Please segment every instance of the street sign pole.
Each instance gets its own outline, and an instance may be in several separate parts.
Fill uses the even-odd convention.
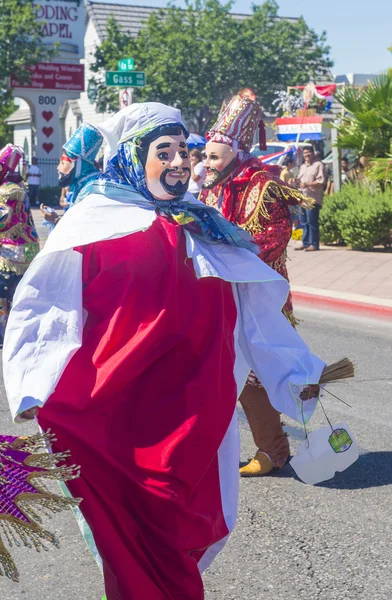
[[[133,87],[145,87],[146,83],[146,76],[144,72],[134,72],[134,58],[123,58],[118,63],[118,71],[110,71],[106,72],[106,86],[123,88],[119,90],[119,102],[120,110],[132,104],[133,102]]]

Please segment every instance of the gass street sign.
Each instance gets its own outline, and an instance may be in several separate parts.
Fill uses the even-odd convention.
[[[120,71],[124,71],[126,72],[135,70],[134,69],[134,59],[132,58],[124,58],[126,59],[121,59],[118,63],[118,68]]]
[[[106,71],[106,86],[123,87],[146,87],[146,76],[145,72],[140,72],[132,71],[128,72],[116,71]]]

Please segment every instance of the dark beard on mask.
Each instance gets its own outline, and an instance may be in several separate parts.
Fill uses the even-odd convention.
[[[189,173],[189,176],[185,182],[179,180],[174,186],[167,183],[166,181],[166,177],[169,173],[176,172],[176,169],[165,169],[162,173],[160,177],[160,183],[167,193],[175,197],[179,197],[184,195],[188,189],[189,181],[191,173],[190,168],[184,167],[182,171]]]
[[[64,188],[69,186],[72,184],[74,177],[74,167],[68,174],[59,173],[58,184],[59,187]]]
[[[237,158],[236,157],[221,171],[214,168],[209,168],[207,171],[207,176],[205,181],[202,186],[203,189],[211,189],[230,175],[234,168],[236,163]]]

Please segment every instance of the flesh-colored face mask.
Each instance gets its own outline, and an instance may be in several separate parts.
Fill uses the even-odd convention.
[[[211,189],[214,186],[227,180],[234,168],[237,156],[236,152],[230,145],[216,142],[208,142],[205,149],[207,158],[204,162],[206,169],[206,179],[203,185],[203,188]]]
[[[147,188],[156,199],[161,200],[171,200],[176,197],[184,195],[187,190],[191,173],[188,150],[184,135],[170,135],[162,136],[151,143],[149,147],[145,168],[146,180]]]

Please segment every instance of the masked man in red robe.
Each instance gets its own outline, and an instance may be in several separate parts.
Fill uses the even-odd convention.
[[[253,92],[246,88],[238,93],[222,110],[216,123],[207,134],[206,161],[207,175],[200,198],[206,205],[216,207],[230,221],[240,226],[252,235],[260,248],[260,258],[287,280],[286,249],[291,236],[291,221],[289,205],[303,205],[307,202],[298,191],[284,183],[256,158],[249,153],[257,129],[260,129],[260,144],[265,150],[265,133],[261,109]],[[257,449],[255,457],[240,470],[241,476],[253,476],[266,475],[276,468],[283,468],[289,457],[289,444],[281,423],[280,415],[269,400],[267,391],[252,371],[240,399],[249,423]],[[296,325],[290,292],[283,308],[283,313],[292,325]]]
[[[107,600],[202,600],[204,596],[201,574],[223,546],[235,522],[237,506],[239,445],[235,404],[251,368],[262,381],[274,406],[301,422],[309,418],[317,402],[318,382],[326,364],[313,354],[280,312],[289,291],[287,281],[257,258],[258,249],[250,235],[186,192],[191,171],[186,142],[187,135],[179,110],[156,103],[133,104],[99,126],[107,142],[107,168],[84,199],[63,217],[18,287],[5,338],[3,355],[5,384],[12,415],[17,422],[37,416],[42,428],[56,433],[55,452],[71,451],[72,461],[81,466],[81,477],[67,484],[72,495],[83,499],[79,507],[90,527],[103,564]]]

